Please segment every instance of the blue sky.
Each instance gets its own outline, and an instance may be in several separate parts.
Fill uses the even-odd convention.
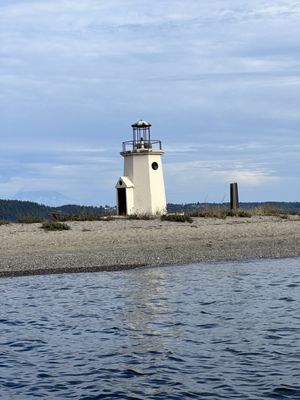
[[[44,197],[50,203],[52,194],[59,193],[61,197],[56,202],[86,204],[115,204],[114,184],[123,171],[123,160],[119,154],[122,141],[131,139],[131,124],[142,117],[152,123],[152,137],[163,141],[165,151],[164,162],[168,202],[213,202],[228,201],[229,182],[238,181],[241,201],[300,201],[300,45],[300,1],[296,0],[179,0],[0,0],[0,198]]]

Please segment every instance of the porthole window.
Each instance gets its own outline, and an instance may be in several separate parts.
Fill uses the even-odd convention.
[[[152,164],[152,168],[153,170],[157,170],[158,168],[158,163],[157,162],[153,162]]]
[[[119,185],[122,186],[123,184],[122,180],[119,180]]]

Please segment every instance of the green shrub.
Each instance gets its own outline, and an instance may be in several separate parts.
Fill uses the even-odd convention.
[[[46,231],[55,231],[70,230],[71,228],[70,226],[64,223],[59,222],[47,221],[49,222],[44,222],[41,227],[43,229]]]
[[[193,222],[193,220],[190,215],[184,214],[167,214],[161,216],[161,220],[164,221],[182,222],[186,222],[191,223]]]

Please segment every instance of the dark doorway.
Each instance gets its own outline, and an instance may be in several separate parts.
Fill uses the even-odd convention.
[[[118,211],[119,215],[126,215],[127,213],[126,189],[124,188],[118,188]]]

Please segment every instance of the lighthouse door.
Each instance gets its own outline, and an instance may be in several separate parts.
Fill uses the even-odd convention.
[[[124,188],[118,188],[118,214],[121,215],[126,215],[127,213],[127,208],[126,193],[126,189]]]

